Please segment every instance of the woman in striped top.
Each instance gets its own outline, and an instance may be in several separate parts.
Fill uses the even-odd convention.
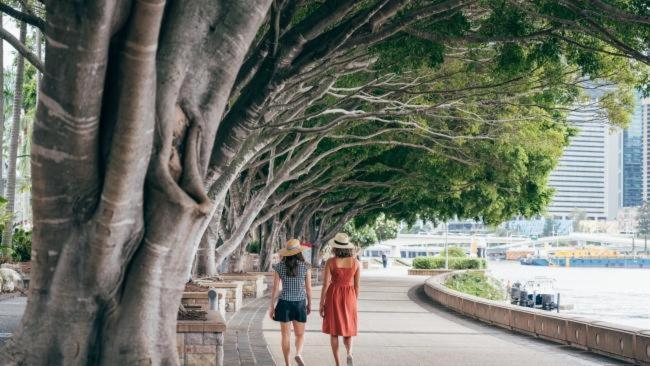
[[[302,254],[303,248],[298,239],[293,239],[286,243],[286,247],[279,254],[282,258],[281,262],[274,266],[275,271],[269,315],[272,319],[281,323],[282,349],[285,361],[285,365],[289,366],[290,350],[290,343],[291,325],[294,330],[296,354],[295,359],[299,366],[305,366],[301,354],[304,342],[304,333],[307,316],[311,310],[311,272]],[[276,297],[280,288],[279,301],[275,303]]]

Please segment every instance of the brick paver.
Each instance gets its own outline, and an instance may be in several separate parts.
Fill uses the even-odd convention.
[[[241,310],[236,313],[228,320],[227,329],[224,339],[224,365],[231,366],[273,366],[275,364],[264,339],[261,327],[263,318],[266,314],[269,298],[263,298],[252,300],[244,305]]]

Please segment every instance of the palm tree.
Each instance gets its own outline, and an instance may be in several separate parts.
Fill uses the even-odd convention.
[[[15,205],[16,181],[16,167],[20,128],[21,114],[23,98],[23,84],[25,63],[24,58],[18,53],[17,60],[13,109],[13,119],[10,144],[9,149],[9,155],[7,181],[7,188],[6,195],[7,199],[6,214],[11,215],[5,225],[5,230],[3,234],[3,242],[6,246],[10,246],[12,242],[13,226],[13,216]],[[26,22],[20,22],[20,42],[26,44]]]

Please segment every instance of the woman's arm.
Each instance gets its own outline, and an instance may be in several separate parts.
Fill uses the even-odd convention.
[[[307,314],[309,315],[311,311],[312,297],[312,290],[311,275],[311,271],[312,270],[308,269],[306,275],[305,281],[305,285],[307,300]]]
[[[357,259],[357,269],[355,273],[354,280],[354,288],[357,298],[359,297],[360,284],[361,264]]]
[[[324,306],[327,290],[329,286],[330,278],[330,273],[329,269],[330,265],[330,260],[328,260],[325,265],[323,277],[323,284],[321,292],[320,301],[319,312],[322,318],[325,314],[324,310]]]
[[[275,303],[276,297],[278,293],[281,282],[279,275],[276,271],[274,274],[274,281],[272,290],[271,295],[271,300],[270,304],[269,315],[271,319],[274,319],[275,309]]]

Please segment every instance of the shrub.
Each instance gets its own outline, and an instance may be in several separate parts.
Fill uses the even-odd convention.
[[[31,260],[32,234],[32,232],[19,227],[15,229],[12,239],[13,244],[13,248],[12,259],[17,262],[22,262]]]
[[[427,257],[421,256],[423,257],[417,257],[413,259],[412,264],[413,268],[416,269],[434,269],[438,268],[435,263],[436,258],[434,257]],[[444,262],[443,265],[444,267]]]
[[[459,247],[448,247],[449,258],[450,257],[461,257],[463,258],[467,256],[464,249],[463,249]],[[445,257],[445,251],[443,250],[438,256]]]
[[[248,253],[255,254],[259,254],[261,249],[260,243],[258,240],[254,240],[249,243],[246,250],[247,250]]]
[[[486,263],[485,259],[479,258],[469,258],[449,257],[449,268],[457,270],[466,269],[482,269],[486,268]],[[435,256],[437,257],[418,257],[413,260],[413,268],[418,269],[445,269],[445,257]]]
[[[488,276],[481,272],[470,272],[457,273],[450,276],[444,284],[449,288],[461,292],[472,295],[492,300],[504,300],[506,296],[504,289],[501,283],[493,278]]]

